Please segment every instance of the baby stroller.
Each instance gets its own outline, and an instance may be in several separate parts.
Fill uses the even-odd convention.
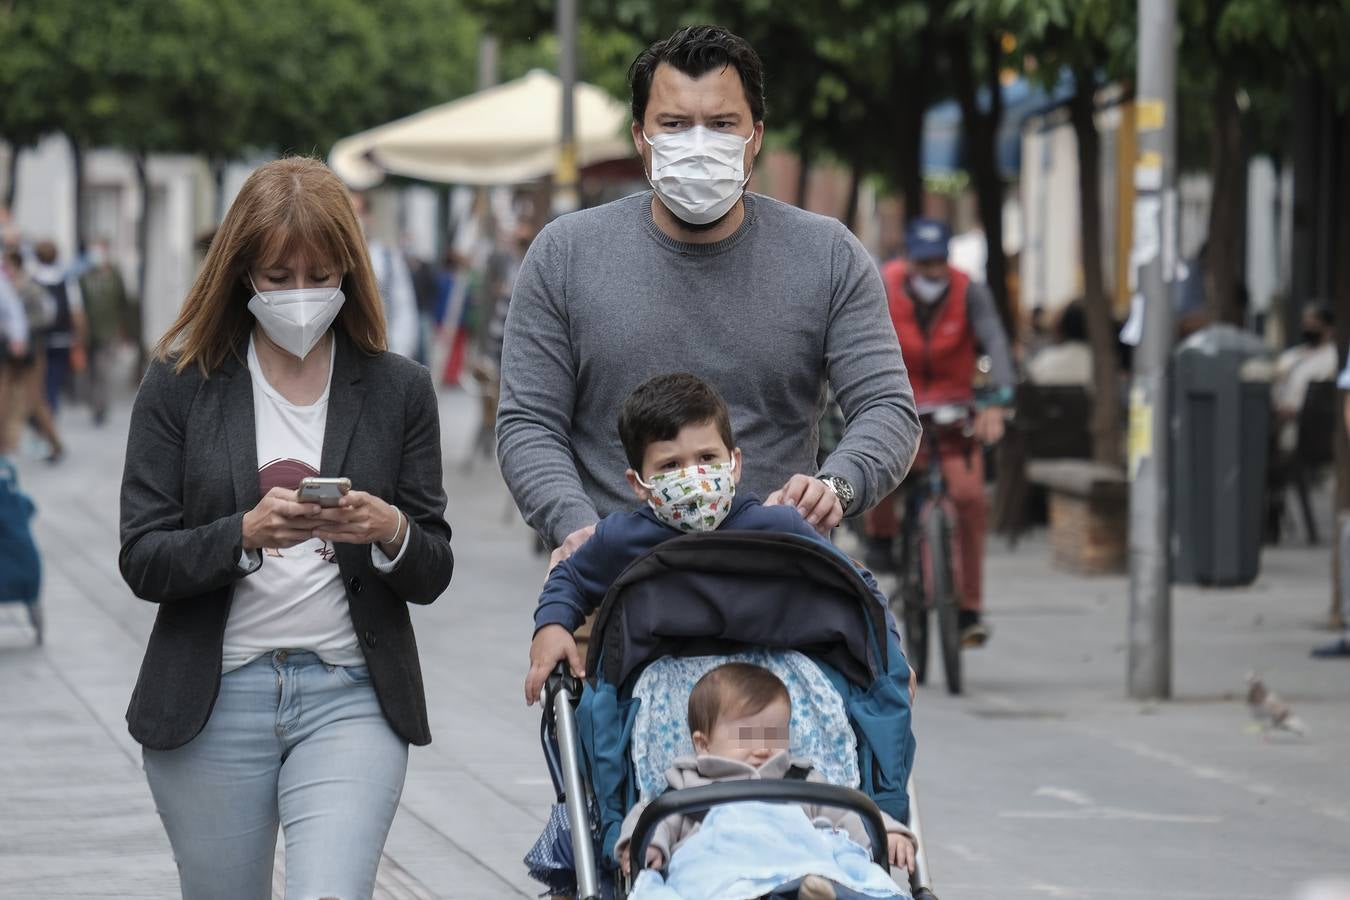
[[[931,892],[910,775],[914,746],[909,727],[908,668],[873,594],[843,556],[795,535],[753,532],[714,532],[674,537],[638,559],[616,580],[600,608],[591,637],[583,685],[561,664],[547,683],[541,737],[558,799],[549,830],[526,860],[541,881],[539,849],[551,837],[569,877],[549,881],[554,891],[586,900],[625,897],[631,887],[611,861],[623,818],[639,799],[655,798],[640,817],[629,848],[632,876],[639,874],[653,830],[665,816],[698,813],[726,803],[749,801],[810,803],[852,810],[860,815],[871,838],[873,860],[886,868],[886,839],[879,808],[906,823],[920,840],[916,869],[908,885],[915,900],[937,900]],[[683,707],[697,677],[732,654],[769,667],[785,681],[792,696],[792,753],[810,758],[829,783],[764,779],[718,783],[667,792],[661,774],[686,741]]]

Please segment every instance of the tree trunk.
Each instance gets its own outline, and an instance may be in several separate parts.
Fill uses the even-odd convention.
[[[934,58],[933,46],[939,38],[930,27],[918,41],[920,51],[917,58],[907,48],[896,48],[893,52],[892,83],[909,85],[909,89],[891,92],[888,112],[883,118],[883,124],[890,136],[894,147],[892,177],[903,201],[903,219],[907,221],[923,214],[922,132],[923,120],[931,93],[930,81]]]
[[[23,148],[15,143],[11,142],[9,146],[9,156],[7,164],[7,174],[3,205],[8,210],[12,210],[16,192],[16,184],[19,156]]]
[[[209,161],[209,166],[212,176],[215,196],[214,200],[213,223],[218,226],[222,222],[226,212],[225,191],[224,185],[226,166],[226,162],[222,159],[213,156]]]
[[[977,83],[972,50],[973,41],[964,34],[953,41],[951,54],[958,99],[962,112],[962,133],[969,167],[976,191],[978,208],[987,243],[986,279],[1005,329],[1011,336],[1013,323],[1007,286],[1007,267],[1003,249],[1002,216],[1004,197],[1004,183],[998,167],[996,150],[997,130],[1002,116],[1002,101],[998,76],[999,42],[992,36],[985,41],[986,67],[985,87],[990,93],[989,110],[979,109]]]
[[[1242,324],[1237,296],[1241,238],[1245,231],[1246,162],[1243,151],[1241,112],[1237,104],[1235,83],[1230,73],[1220,72],[1211,98],[1214,122],[1211,150],[1211,171],[1213,183],[1205,266],[1205,281],[1208,308],[1212,321]]]
[[[850,180],[847,198],[847,204],[842,221],[851,232],[857,233],[858,217],[860,194],[863,172],[863,165],[856,161],[850,165]]]
[[[807,209],[807,203],[813,153],[810,143],[803,141],[798,157],[799,167],[796,183],[795,205],[802,209]]]
[[[143,349],[154,344],[144,332],[149,304],[147,285],[149,244],[148,235],[149,230],[150,192],[146,156],[139,152],[134,154],[133,160],[137,183],[141,198],[141,204],[136,225],[136,246],[138,262],[137,291],[139,298],[140,322],[141,333],[138,338]],[[153,337],[157,340],[158,334]]]
[[[73,200],[74,212],[75,249],[77,257],[82,257],[86,248],[85,209],[84,197],[85,187],[84,149],[81,143],[73,137],[67,135],[72,157],[74,196]]]
[[[1122,464],[1121,417],[1115,323],[1110,296],[1105,285],[1102,249],[1103,232],[1100,163],[1100,139],[1094,119],[1096,79],[1092,69],[1075,70],[1076,92],[1069,102],[1070,116],[1076,139],[1078,158],[1083,278],[1084,282],[1083,300],[1092,354],[1095,391],[1091,427],[1094,460],[1114,465]]]
[[[1331,219],[1334,235],[1328,235],[1329,258],[1325,261],[1331,286],[1332,302],[1336,315],[1338,347],[1345,348],[1350,340],[1350,225],[1341,217],[1333,215]],[[1350,111],[1335,116],[1327,115],[1329,128],[1323,140],[1323,150],[1334,162],[1327,167],[1332,183],[1321,186],[1333,199],[1332,209],[1341,210],[1350,209],[1350,166],[1345,161],[1350,153]],[[1338,576],[1339,566],[1348,562],[1339,555],[1339,521],[1350,514],[1350,446],[1345,423],[1338,404],[1336,424],[1336,522],[1333,528],[1333,570]],[[1332,597],[1329,624],[1334,628],[1346,626],[1342,616],[1339,578],[1333,578]],[[1328,98],[1329,90],[1321,95]],[[1346,395],[1341,394],[1342,404]]]

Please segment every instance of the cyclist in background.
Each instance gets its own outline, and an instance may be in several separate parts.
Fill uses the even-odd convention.
[[[949,227],[938,220],[918,218],[906,227],[905,258],[888,261],[881,269],[891,315],[920,412],[948,404],[979,406],[973,422],[973,436],[984,445],[997,443],[1003,435],[1006,410],[1013,398],[1014,375],[1008,342],[989,289],[948,264]],[[954,575],[960,599],[959,621],[963,646],[981,646],[991,633],[981,617],[983,607],[982,574],[987,513],[983,457],[979,449],[954,443],[941,446],[943,477],[956,510]],[[898,526],[893,493],[863,517],[868,540],[864,563],[874,571],[895,571],[893,549]],[[977,403],[975,387],[977,345],[990,357],[992,390]]]

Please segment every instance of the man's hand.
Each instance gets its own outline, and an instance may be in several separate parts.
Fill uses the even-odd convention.
[[[974,435],[983,445],[990,446],[996,444],[1002,439],[1005,429],[1005,413],[1001,407],[987,407],[977,412],[973,427]]]
[[[888,833],[888,860],[891,866],[898,868],[903,868],[907,871],[913,873],[915,865],[915,844],[908,836],[894,833]]]
[[[549,571],[570,556],[594,534],[597,525],[593,524],[577,530],[568,535],[562,544],[553,551],[550,557]]]
[[[22,358],[26,356],[28,351],[28,345],[24,341],[16,339],[9,340],[9,349],[11,356],[18,358]]]
[[[909,689],[909,698],[911,705],[914,703],[917,692],[917,676],[915,671],[911,666],[909,669],[909,679],[908,683]]]
[[[801,474],[792,475],[783,488],[772,492],[764,502],[764,506],[783,505],[794,505],[810,525],[823,535],[827,535],[843,519],[843,508],[836,494],[820,479]]]
[[[583,664],[573,636],[562,625],[550,624],[540,629],[535,635],[530,647],[530,666],[525,685],[525,698],[528,705],[533,705],[539,698],[543,686],[558,662],[566,658],[574,676],[581,678],[585,675]]]

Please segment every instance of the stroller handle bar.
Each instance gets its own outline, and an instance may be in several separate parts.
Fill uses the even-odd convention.
[[[886,830],[879,810],[869,796],[855,789],[829,784],[796,780],[768,779],[754,779],[716,783],[666,792],[653,800],[638,819],[629,848],[630,871],[636,873],[641,871],[645,862],[646,851],[657,825],[666,817],[706,811],[718,805],[747,801],[804,803],[841,808],[855,812],[860,816],[870,839],[873,861],[889,872]]]

